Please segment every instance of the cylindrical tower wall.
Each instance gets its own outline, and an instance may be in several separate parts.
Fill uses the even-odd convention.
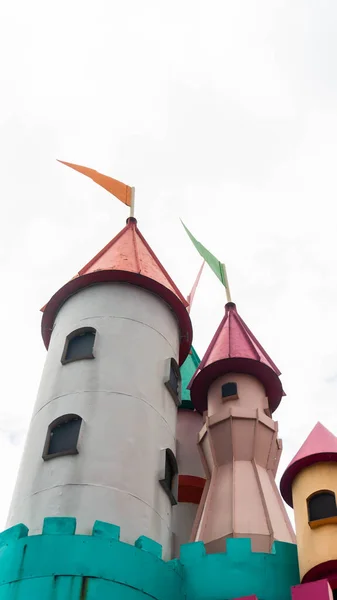
[[[263,411],[268,410],[268,401],[265,389],[262,383],[255,377],[251,375],[240,373],[228,373],[216,379],[210,386],[208,392],[208,416],[210,417],[214,414],[218,413],[219,409],[223,404],[222,393],[221,394],[222,387],[225,383],[232,382],[236,383],[237,387],[237,391],[238,399],[230,400],[225,399],[225,403],[227,407],[232,407],[247,409],[259,409]]]
[[[178,360],[179,344],[179,329],[174,314],[160,298],[139,287],[122,283],[104,283],[85,288],[68,299],[61,308],[55,321],[47,357],[28,435],[8,520],[8,526],[21,522],[28,524],[31,534],[39,533],[44,516],[77,516],[78,533],[88,533],[96,519],[113,522],[121,526],[124,540],[131,543],[141,535],[147,535],[162,544],[166,557],[170,549],[171,501],[159,482],[162,449],[169,448],[175,452],[175,436],[177,407],[165,384],[170,358]],[[78,414],[82,419],[78,445],[78,455],[57,457],[47,461],[41,458],[49,424],[63,414]],[[61,359],[67,335],[84,325],[96,329],[94,359],[85,359],[62,365]]]

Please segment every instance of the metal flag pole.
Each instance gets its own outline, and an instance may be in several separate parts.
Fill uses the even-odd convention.
[[[230,289],[227,274],[226,267],[224,263],[222,264],[224,279],[224,283],[226,291],[227,302],[232,302],[231,297]]]
[[[135,207],[135,187],[131,187],[131,195],[130,212],[130,217],[134,217]]]

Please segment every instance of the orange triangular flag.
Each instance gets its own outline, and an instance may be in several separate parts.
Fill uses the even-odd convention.
[[[131,206],[132,188],[129,186],[121,182],[110,177],[100,173],[93,169],[63,161],[56,159],[61,163],[87,176],[93,180],[97,184],[104,188],[122,202],[128,206]]]

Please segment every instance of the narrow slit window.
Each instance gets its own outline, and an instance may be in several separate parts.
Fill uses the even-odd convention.
[[[332,517],[337,517],[336,499],[334,492],[325,490],[316,493],[308,498],[307,502],[308,510],[308,515],[309,523]]]
[[[177,491],[178,467],[175,455],[174,454],[171,449],[167,448],[168,449],[163,450],[161,454],[162,463],[161,468],[161,476],[159,480],[161,485],[170,499],[171,505],[177,504]]]
[[[224,384],[223,383],[221,391],[222,395],[222,399],[225,401],[230,399],[235,400],[233,399],[238,399],[237,388],[237,383],[233,382],[228,382]]]
[[[177,406],[179,406],[181,402],[181,375],[179,367],[177,363],[174,358],[171,358],[169,362],[169,370],[168,377],[165,383],[166,386],[174,400]]]
[[[56,457],[61,456],[78,454],[77,444],[82,421],[80,416],[72,414],[64,415],[58,418],[49,425],[42,457],[45,460]]]
[[[173,484],[173,480],[176,473],[173,462],[168,456],[166,456],[165,473],[165,480],[167,484],[167,487],[172,491]]]
[[[90,359],[95,358],[93,353],[96,331],[97,330],[87,327],[78,329],[72,332],[67,336],[61,360],[62,364],[66,364],[77,360]]]

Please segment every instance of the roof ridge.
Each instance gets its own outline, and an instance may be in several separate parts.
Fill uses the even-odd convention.
[[[174,282],[160,261],[146,240],[140,231],[137,226],[136,230],[139,237],[142,241],[147,249],[154,260],[166,277],[178,296],[183,302],[185,306],[188,306],[188,303]]]
[[[240,327],[241,325],[242,332],[252,351],[256,358],[256,360],[261,361],[260,356],[256,349],[255,345],[254,344],[251,339],[252,335],[249,331],[246,325],[237,312],[238,311],[231,311],[230,310],[229,315],[233,314],[232,318],[237,321]],[[264,353],[264,351],[262,348],[262,353]],[[230,347],[230,341],[229,343],[229,349]]]
[[[281,373],[276,365],[269,355],[262,346],[250,329],[239,314],[237,313],[236,313],[238,318],[250,337],[251,337],[253,341],[261,352],[268,360],[273,368],[277,373],[279,375],[281,375]]]

